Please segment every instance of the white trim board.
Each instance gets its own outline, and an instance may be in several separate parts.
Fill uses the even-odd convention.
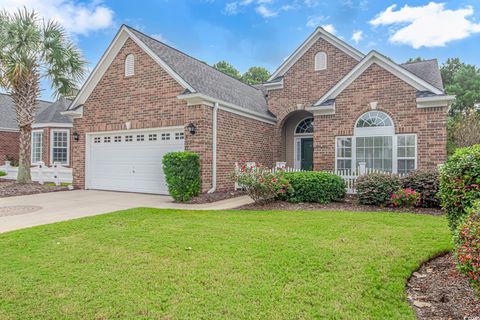
[[[69,123],[45,123],[35,124],[36,123],[32,124],[32,128],[45,128],[49,127],[56,128],[73,128],[73,124]]]
[[[276,78],[285,74],[305,53],[317,40],[321,38],[326,41],[333,45],[359,62],[365,55],[342,40],[326,31],[322,28],[318,27],[279,67],[270,77],[267,81],[271,81]]]
[[[441,90],[435,87],[387,58],[376,51],[371,51],[368,55],[322,97],[313,106],[318,106],[322,103],[337,96],[374,63],[378,65],[412,86],[418,90],[423,91],[430,91],[435,94],[445,94]]]
[[[0,132],[2,132],[17,133],[21,131],[18,129],[8,128],[4,128],[0,127]]]
[[[183,87],[195,93],[195,90],[176,73],[161,59],[125,26],[124,24],[118,32],[88,78],[78,94],[69,107],[75,107],[84,103],[88,98],[103,76],[106,71],[117,55],[129,37],[131,39],[143,50]],[[70,111],[72,110],[67,110],[66,113]]]

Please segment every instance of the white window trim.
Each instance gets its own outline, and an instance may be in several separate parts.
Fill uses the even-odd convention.
[[[31,141],[31,164],[33,165],[37,165],[38,163],[43,161],[44,143],[44,130],[32,130]],[[40,161],[34,162],[33,159],[33,155],[34,147],[33,149],[34,143],[34,134],[36,133],[40,133],[42,134],[41,145]]]
[[[327,59],[327,55],[325,52],[321,51],[316,54],[314,58],[314,67],[315,71],[319,71],[326,70],[328,61]],[[323,65],[320,65],[318,60],[319,56],[323,56]]]
[[[392,137],[392,173],[398,174],[398,160],[409,159],[414,159],[411,157],[398,157],[398,137],[403,136],[415,136],[415,147],[414,170],[418,169],[417,168],[418,160],[418,139],[417,134],[412,133],[408,134],[379,135],[381,134],[373,135],[364,135],[342,136],[335,136],[335,171],[339,170],[337,160],[351,159],[350,158],[338,158],[337,141],[340,138],[352,138],[352,154],[351,161],[352,159],[352,165],[351,169],[353,173],[357,169],[356,166],[357,159],[356,158],[356,138],[363,137],[383,136],[388,137]]]
[[[66,132],[67,134],[67,159],[66,163],[61,163],[64,165],[69,165],[70,163],[70,130],[62,129],[52,129],[50,133],[50,164],[52,165],[54,164],[53,159],[53,149],[54,133],[57,132]]]

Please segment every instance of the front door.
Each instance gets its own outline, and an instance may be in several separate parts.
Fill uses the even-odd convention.
[[[309,171],[313,170],[313,138],[302,138],[301,141],[301,149],[300,147],[301,153],[301,169]]]

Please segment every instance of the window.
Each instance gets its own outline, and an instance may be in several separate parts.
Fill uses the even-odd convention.
[[[408,135],[396,135],[392,119],[385,113],[378,111],[371,111],[362,115],[356,123],[353,137],[336,137],[336,170],[355,170],[363,161],[368,169],[374,169],[389,172],[404,174],[416,169],[416,136],[412,134]]]
[[[301,121],[300,122],[297,126],[295,132],[295,134],[312,134],[313,132],[313,118],[308,118]]]
[[[114,142],[121,142],[122,140],[122,136],[115,136],[114,138]]]
[[[136,137],[136,141],[144,141],[145,139],[145,137],[142,133],[141,135],[137,135]]]
[[[104,143],[110,143],[111,141],[111,137],[107,136],[109,137],[104,137]]]
[[[43,157],[43,130],[39,130],[41,131],[32,131],[32,141],[31,160],[32,164],[35,164],[42,161]]]
[[[128,142],[132,142],[133,140],[133,136],[132,135],[129,135],[125,136],[125,141]]]
[[[134,67],[135,63],[135,58],[133,54],[130,54],[126,56],[125,61],[125,77],[133,76],[135,73]]]
[[[315,55],[315,71],[325,70],[327,67],[327,56],[325,52],[320,52]]]
[[[51,164],[58,162],[64,164],[69,164],[69,130],[52,130],[51,141]]]
[[[337,156],[337,170],[351,170],[352,168],[352,138],[348,137],[344,137],[346,138],[337,138],[337,144],[336,148]]]
[[[182,132],[178,132],[176,133],[175,134],[175,140],[183,140],[184,138],[184,133]]]
[[[161,140],[170,140],[170,133],[162,133],[161,136]]]
[[[101,143],[101,138],[99,137],[95,137],[94,139],[94,143]]]
[[[399,135],[397,145],[397,168],[399,174],[405,174],[416,169],[416,135]]]
[[[149,141],[157,141],[157,134],[149,134]]]

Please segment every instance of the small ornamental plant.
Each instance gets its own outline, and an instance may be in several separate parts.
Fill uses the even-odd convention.
[[[456,245],[455,254],[457,261],[457,266],[459,270],[467,276],[473,288],[480,294],[480,203],[478,203],[477,208],[472,211],[468,218],[466,218],[464,222],[460,224],[457,233],[454,237],[454,241]]]
[[[3,171],[0,171],[0,177],[8,175],[7,174],[7,173]]]
[[[242,160],[238,165],[238,167],[234,174],[234,179],[247,193],[255,202],[259,203],[272,201],[279,196],[286,193],[289,189],[289,183],[284,177],[284,171],[278,167],[276,170],[271,170],[260,165],[252,165]]]
[[[407,189],[402,189],[393,193],[391,196],[390,202],[390,206],[395,207],[414,207],[419,205],[421,197],[420,193],[417,192],[409,188],[405,188]]]

